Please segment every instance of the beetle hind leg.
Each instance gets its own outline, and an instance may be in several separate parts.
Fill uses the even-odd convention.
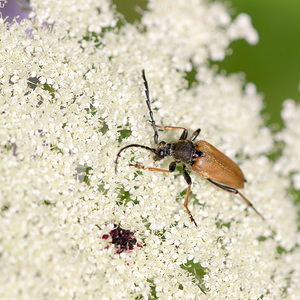
[[[238,191],[237,191],[240,196],[248,206],[252,208],[262,219],[263,220],[265,221],[265,219],[262,214],[258,211],[257,210],[249,200],[242,194]]]
[[[244,195],[234,188],[229,187],[218,183],[210,179],[206,179],[210,182],[219,188],[220,188],[231,193],[238,194],[243,200],[247,205],[247,206],[252,208],[262,219],[263,220],[265,221],[265,218],[263,216],[253,205]]]

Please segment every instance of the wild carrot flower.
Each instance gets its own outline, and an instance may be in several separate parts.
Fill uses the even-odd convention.
[[[294,181],[299,182],[299,156],[293,147],[299,143],[299,133],[293,130],[292,121],[299,127],[299,110],[290,111],[285,107],[284,116],[288,125],[280,137],[287,145],[280,160],[288,162],[288,170],[284,162],[278,167],[267,156],[275,140],[260,114],[264,102],[252,83],[246,83],[241,75],[224,75],[207,62],[223,59],[231,41],[241,37],[254,44],[258,38],[248,16],[242,14],[233,21],[222,3],[196,0],[184,1],[151,0],[139,23],[133,25],[125,23],[109,0],[32,0],[30,19],[9,25],[0,19],[0,211],[0,299],[7,299],[183,299],[299,299],[299,236],[296,211],[289,191],[290,183],[288,173],[295,172]],[[243,192],[266,218],[265,223],[237,197],[216,188],[191,172],[193,183],[189,206],[198,224],[198,229],[190,221],[183,205],[186,183],[178,171],[169,175],[137,170],[128,164],[133,161],[148,166],[154,165],[150,155],[143,150],[125,151],[120,159],[118,175],[114,174],[114,159],[120,147],[133,143],[152,145],[154,132],[149,125],[141,69],[146,69],[156,124],[184,126],[191,131],[202,128],[200,137],[212,143],[238,163],[246,175],[247,183]],[[129,243],[124,251],[117,251],[119,246],[113,242],[109,248],[107,243],[115,224],[128,231]],[[180,133],[158,132],[164,140],[177,140]],[[194,82],[189,86],[185,76],[194,75]],[[157,164],[167,169],[169,160]]]

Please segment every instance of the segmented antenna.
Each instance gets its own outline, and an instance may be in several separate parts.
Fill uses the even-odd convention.
[[[142,70],[142,75],[144,82],[145,89],[146,101],[147,106],[148,106],[150,118],[151,120],[150,119],[154,132],[154,141],[156,145],[158,142],[158,131],[154,120],[153,113],[151,107],[149,95],[149,91],[148,84],[145,74],[145,72],[146,71]]]
[[[115,161],[115,174],[117,174],[117,170],[118,162],[121,152],[124,152],[122,151],[128,148],[135,147],[139,147],[145,149],[154,153],[157,153],[154,151],[156,150],[149,147],[143,145],[135,144],[131,144],[126,146],[122,148],[121,148],[117,154]]]

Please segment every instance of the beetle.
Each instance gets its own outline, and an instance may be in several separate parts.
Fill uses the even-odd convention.
[[[133,147],[138,147],[150,151],[154,154],[153,161],[159,161],[169,156],[173,159],[168,169],[163,169],[155,167],[147,167],[140,164],[130,164],[130,166],[145,170],[171,173],[175,170],[177,163],[182,163],[183,169],[183,175],[188,186],[185,197],[184,206],[192,222],[197,226],[197,224],[188,207],[188,201],[192,183],[191,178],[187,171],[187,167],[201,176],[217,187],[223,190],[234,194],[238,194],[248,206],[252,208],[264,221],[266,219],[256,209],[250,201],[241,193],[237,190],[243,188],[246,181],[245,177],[239,166],[223,153],[205,140],[201,140],[194,142],[200,133],[201,129],[197,129],[188,139],[188,131],[185,127],[156,125],[151,107],[150,101],[148,83],[143,69],[142,76],[144,83],[146,99],[146,103],[148,107],[150,117],[150,121],[154,131],[154,139],[155,147],[153,148],[138,144],[131,144],[121,148],[117,154],[115,161],[115,173],[117,173],[117,167],[120,154],[126,149]],[[158,129],[167,130],[183,130],[179,140],[173,143],[167,143],[163,141],[158,142]]]

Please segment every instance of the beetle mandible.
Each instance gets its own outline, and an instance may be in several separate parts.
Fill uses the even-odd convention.
[[[173,159],[169,166],[169,169],[164,169],[153,167],[147,167],[140,164],[130,164],[130,166],[151,171],[166,172],[170,173],[174,171],[177,163],[182,163],[183,169],[183,175],[188,186],[185,197],[184,206],[192,222],[197,226],[197,224],[188,207],[188,202],[192,181],[190,176],[186,170],[188,167],[217,187],[231,193],[239,195],[249,207],[251,207],[264,221],[264,217],[260,214],[249,200],[237,190],[244,187],[246,180],[242,171],[236,163],[209,143],[203,140],[195,141],[201,130],[197,129],[188,140],[188,130],[184,127],[156,125],[151,107],[150,101],[148,83],[143,69],[142,72],[142,77],[144,81],[146,101],[149,111],[150,119],[154,132],[154,138],[155,148],[137,144],[130,144],[120,149],[116,157],[115,164],[115,171],[117,174],[117,166],[120,155],[126,148],[137,147],[145,149],[154,153],[154,161],[161,160],[170,155]],[[169,130],[183,130],[183,131],[178,141],[173,143],[167,143],[163,141],[158,142],[158,129]]]

